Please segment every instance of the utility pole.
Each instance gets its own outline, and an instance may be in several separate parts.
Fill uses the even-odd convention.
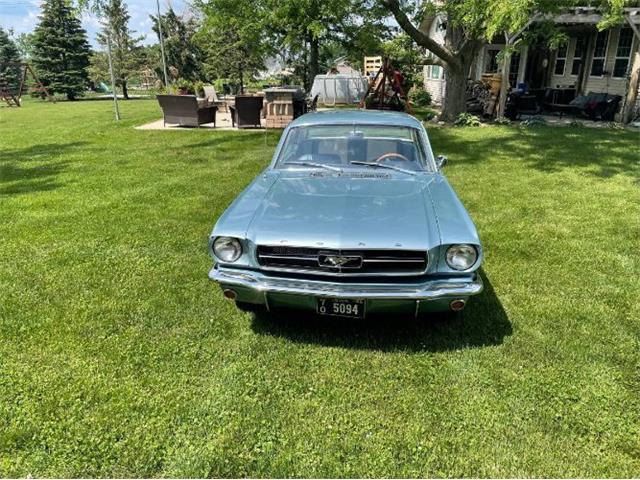
[[[165,85],[165,89],[169,87],[169,84],[167,70],[165,55],[163,33],[162,29],[160,11],[160,7],[159,0],[156,0],[157,6],[157,10],[158,28],[162,60]]]
[[[111,34],[110,29],[107,34],[107,48],[109,68],[110,71],[111,85],[113,97],[116,121],[120,121],[120,114],[118,104],[116,87],[115,82],[115,78],[114,74],[112,58],[111,39]]]

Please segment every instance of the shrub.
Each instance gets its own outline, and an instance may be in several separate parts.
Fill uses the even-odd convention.
[[[513,123],[512,122],[509,118],[502,116],[498,117],[494,120],[495,125],[496,124],[501,125],[510,125]]]
[[[204,87],[204,83],[201,81],[196,81],[194,85],[194,89],[196,96],[200,98],[204,98],[205,96]]]
[[[472,114],[464,112],[459,114],[454,123],[454,125],[459,126],[477,127],[481,125],[480,119],[476,116]]]
[[[547,122],[543,117],[535,115],[525,120],[521,123],[522,126],[527,127],[536,127],[543,126],[547,125]]]
[[[425,107],[430,105],[432,100],[429,92],[420,86],[414,86],[409,92],[409,99],[412,104],[417,107]]]
[[[179,78],[175,83],[175,87],[177,90],[179,94],[187,95],[188,94],[193,94],[194,92],[194,86],[192,82],[186,79],[182,78]]]
[[[424,109],[426,110],[421,110],[414,112],[414,116],[415,116],[423,121],[429,121],[436,117],[438,113],[434,110],[430,109]]]

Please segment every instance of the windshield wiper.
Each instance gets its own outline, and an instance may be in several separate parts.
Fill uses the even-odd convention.
[[[308,166],[322,168],[326,169],[331,171],[342,172],[342,169],[335,167],[318,163],[302,161],[294,161],[292,162],[284,162],[283,165],[293,165]]]
[[[390,165],[383,164],[370,162],[358,161],[351,161],[348,163],[355,165],[363,165],[380,168],[384,168],[393,170],[408,174],[414,176],[417,174],[415,172],[398,167]]]

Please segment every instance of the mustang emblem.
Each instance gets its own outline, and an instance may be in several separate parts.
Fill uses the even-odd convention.
[[[320,266],[327,267],[350,268],[355,268],[353,269],[361,268],[362,264],[362,257],[355,255],[347,255],[347,256],[331,254],[323,254],[321,253],[318,257],[318,262]]]

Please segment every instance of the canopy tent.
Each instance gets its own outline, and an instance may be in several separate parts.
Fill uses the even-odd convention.
[[[368,82],[367,78],[359,74],[334,74],[318,75],[315,77],[311,91],[311,97],[318,95],[318,102],[331,105],[338,104],[351,104],[358,103],[361,99],[368,87]]]

